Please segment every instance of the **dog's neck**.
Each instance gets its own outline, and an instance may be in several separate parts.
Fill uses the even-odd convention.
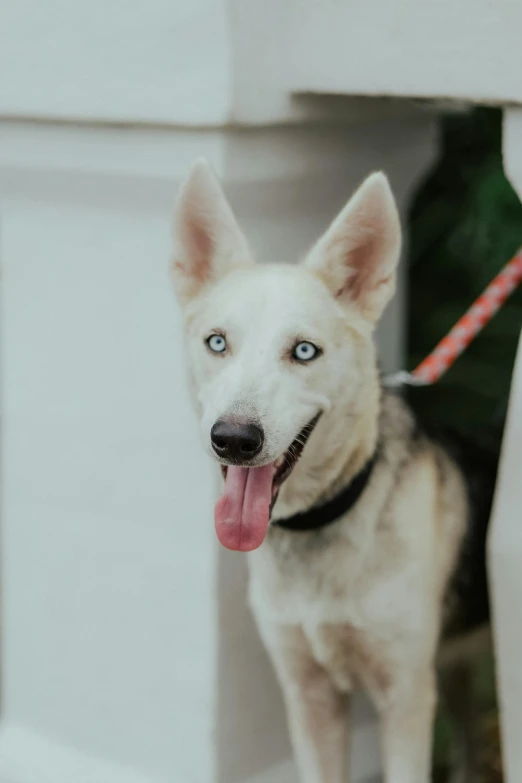
[[[302,456],[291,475],[281,488],[273,513],[274,520],[296,514],[332,497],[350,482],[363,468],[375,453],[378,434],[378,424],[380,408],[380,390],[377,384],[373,385],[370,392],[365,395],[364,404],[358,412],[347,408],[341,411],[337,408],[324,414],[305,449]]]

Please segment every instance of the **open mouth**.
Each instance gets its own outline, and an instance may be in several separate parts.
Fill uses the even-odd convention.
[[[272,480],[272,496],[271,509],[274,504],[281,485],[290,475],[301,455],[308,439],[313,431],[321,415],[319,412],[309,423],[305,425],[282,456],[272,463],[275,470]],[[229,466],[225,465],[221,465],[223,477],[226,481]]]
[[[250,551],[260,546],[267,532],[271,512],[277,498],[282,483],[288,478],[302,454],[303,450],[321,415],[319,412],[299,433],[282,456],[268,465],[257,467],[248,467],[232,465],[222,467],[225,484],[224,490],[215,507],[215,522],[216,532],[220,541],[226,548],[242,551]]]

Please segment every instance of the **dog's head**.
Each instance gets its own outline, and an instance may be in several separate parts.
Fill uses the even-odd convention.
[[[197,160],[177,198],[174,229],[177,246],[173,262],[174,285],[185,316],[189,366],[206,450],[221,463],[226,478],[224,493],[215,507],[216,530],[222,543],[229,548],[247,550],[258,547],[266,534],[271,509],[281,483],[288,477],[314,429],[324,427],[337,406],[354,411],[364,404],[365,380],[376,376],[372,331],[395,289],[395,272],[400,250],[401,232],[396,206],[386,177],[379,173],[369,176],[300,265],[257,264],[209,165]]]

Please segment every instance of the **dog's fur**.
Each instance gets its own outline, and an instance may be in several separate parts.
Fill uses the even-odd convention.
[[[372,332],[393,292],[401,242],[400,223],[391,190],[384,174],[373,174],[366,180],[301,265],[257,264],[208,165],[199,160],[178,195],[175,218],[174,284],[184,313],[191,383],[206,447],[213,457],[209,430],[220,416],[242,417],[262,425],[265,436],[263,450],[251,465],[266,465],[281,457],[301,430],[319,412],[321,417],[292,473],[281,487],[272,515],[273,521],[306,509],[336,494],[376,455],[372,477],[356,505],[338,521],[317,531],[295,532],[271,525],[263,545],[250,555],[250,602],[283,689],[296,756],[303,783],[338,783],[347,782],[348,700],[355,683],[362,684],[372,697],[381,718],[385,783],[427,783],[430,776],[431,738],[436,699],[436,658],[441,636],[464,631],[447,654],[458,666],[471,634],[487,616],[487,597],[484,591],[483,544],[469,537],[470,503],[465,476],[449,452],[422,433],[405,403],[397,396],[382,392]],[[323,355],[304,366],[291,360],[291,346],[302,339],[321,347]],[[213,331],[226,336],[227,349],[224,355],[211,354],[204,342]],[[463,599],[480,590],[481,600],[470,614]],[[474,569],[462,571],[467,541]]]

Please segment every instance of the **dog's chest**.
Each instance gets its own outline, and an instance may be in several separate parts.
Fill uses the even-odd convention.
[[[334,546],[327,538],[305,553],[291,541],[288,550],[263,548],[250,559],[250,602],[265,641],[276,637],[281,629],[300,629],[300,637],[306,650],[328,672],[340,690],[350,690],[355,680],[376,693],[383,693],[390,687],[394,669],[393,660],[403,657],[407,648],[412,649],[412,637],[420,638],[418,633],[426,615],[419,597],[420,591],[411,587],[417,580],[403,557],[393,557],[391,547],[384,548],[387,554],[383,559],[379,554],[381,547],[370,547],[365,556],[363,547],[339,540]]]
[[[366,627],[357,627],[349,623],[325,623],[312,628],[303,629],[313,657],[329,674],[332,680],[340,691],[348,692],[355,686],[361,684],[374,693],[384,694],[388,691],[392,683],[393,670],[388,659],[389,647],[379,642],[374,632]]]
[[[375,539],[367,542],[362,537],[354,540],[338,535],[326,533],[321,537],[314,538],[283,536],[269,542],[250,556],[250,600],[256,616],[281,624],[298,625],[309,628],[325,624],[350,624],[357,627],[375,627],[392,621],[399,608],[407,603],[403,600],[410,591],[411,581],[408,565],[391,541],[376,544]]]
[[[354,686],[362,685],[376,694],[386,693],[392,683],[393,671],[389,658],[393,652],[396,624],[392,612],[387,611],[385,604],[389,596],[360,584],[358,590],[349,588],[350,580],[343,585],[341,580],[332,581],[324,579],[322,585],[312,578],[316,590],[294,583],[292,588],[278,598],[273,594],[268,601],[256,596],[255,580],[251,594],[251,602],[261,631],[269,648],[288,632],[292,638],[299,639],[299,650],[292,644],[292,652],[298,659],[310,657],[322,666],[340,691],[349,692]]]

